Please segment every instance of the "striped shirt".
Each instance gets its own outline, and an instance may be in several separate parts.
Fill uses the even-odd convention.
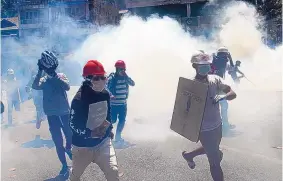
[[[119,76],[113,73],[109,76],[108,80],[107,87],[111,95],[115,97],[115,98],[111,100],[111,105],[123,105],[127,104],[127,100],[129,92],[129,86],[134,86],[135,84],[135,83],[130,77],[126,76]]]

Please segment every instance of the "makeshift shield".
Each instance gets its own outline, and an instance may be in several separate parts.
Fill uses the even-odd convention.
[[[197,143],[199,139],[199,135],[203,118],[205,107],[208,90],[208,84],[203,83],[180,77],[179,80],[174,109],[170,128],[177,133],[190,140]]]

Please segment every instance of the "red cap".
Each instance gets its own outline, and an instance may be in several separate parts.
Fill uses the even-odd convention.
[[[96,75],[98,76],[105,75],[105,73],[106,73],[102,64],[96,60],[89,60],[85,65],[83,69],[83,76],[85,77],[91,75]]]
[[[126,64],[125,63],[123,60],[118,60],[115,64],[116,69],[117,68],[121,68],[125,69],[126,68]]]

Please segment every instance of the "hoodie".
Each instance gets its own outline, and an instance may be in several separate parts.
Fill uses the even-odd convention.
[[[98,145],[104,141],[104,140],[110,136],[111,131],[113,127],[112,123],[106,131],[105,135],[101,138],[92,138],[91,135],[91,130],[86,127],[89,113],[89,107],[91,104],[107,102],[107,113],[106,120],[110,122],[111,124],[110,113],[110,96],[108,91],[104,90],[101,92],[97,92],[92,89],[89,85],[83,84],[78,91],[74,97],[71,104],[71,113],[70,126],[72,130],[73,134],[72,141],[73,145],[79,147],[93,147]]]

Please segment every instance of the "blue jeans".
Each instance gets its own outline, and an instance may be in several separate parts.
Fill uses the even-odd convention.
[[[52,137],[52,139],[55,145],[58,157],[60,161],[63,165],[67,165],[65,153],[65,149],[67,150],[71,149],[72,139],[72,133],[71,129],[69,125],[69,119],[70,117],[68,113],[67,115],[59,116],[47,116],[48,121],[49,125],[49,129]],[[63,143],[63,138],[61,130],[62,129],[65,136],[66,142],[66,148],[64,148]]]
[[[116,123],[117,119],[119,119],[118,125],[117,126],[116,135],[116,139],[121,139],[121,134],[124,128],[126,120],[127,112],[127,105],[111,105],[111,119],[113,124]]]
[[[220,103],[221,111],[222,122],[224,126],[226,123],[226,126],[229,122],[228,121],[228,102],[227,100],[223,100],[218,103]]]

